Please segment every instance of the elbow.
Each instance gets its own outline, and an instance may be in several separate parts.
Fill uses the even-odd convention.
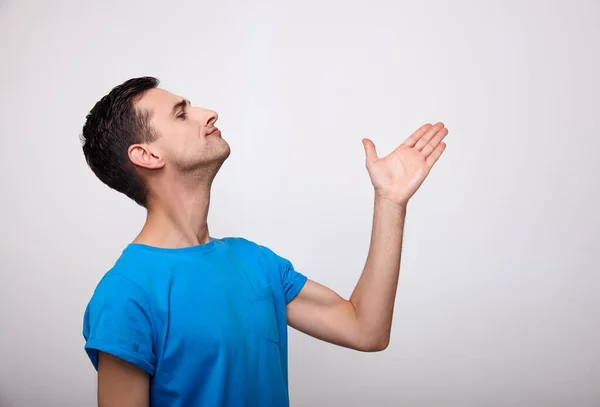
[[[365,352],[371,352],[369,353],[380,352],[384,351],[388,348],[389,344],[389,340],[385,341],[376,342],[366,349]]]
[[[361,342],[355,349],[362,352],[370,353],[381,352],[387,349],[390,343],[390,334],[379,337],[375,337]]]

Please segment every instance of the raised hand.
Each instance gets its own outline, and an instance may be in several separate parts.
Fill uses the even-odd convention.
[[[449,134],[443,123],[439,122],[435,125],[425,124],[417,130],[403,143],[387,156],[382,158],[378,157],[374,143],[368,137],[362,140],[366,155],[366,166],[377,196],[387,199],[401,206],[405,206],[424,181],[433,166],[444,152],[446,145],[442,140]]]

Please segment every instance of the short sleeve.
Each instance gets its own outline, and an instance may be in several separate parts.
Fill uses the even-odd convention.
[[[301,290],[307,281],[307,277],[295,269],[291,261],[278,255],[268,248],[264,246],[260,246],[261,250],[276,263],[277,270],[281,281],[286,303],[287,304],[293,300]]]
[[[98,350],[110,354],[141,368],[149,374],[153,376],[155,368],[155,356],[153,350],[153,326],[149,302],[144,291],[136,283],[121,275],[107,275],[99,283],[85,311],[83,325],[83,335],[86,341],[85,349],[95,369],[98,370]]]

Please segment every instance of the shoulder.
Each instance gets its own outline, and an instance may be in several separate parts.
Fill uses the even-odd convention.
[[[271,247],[243,237],[228,237],[226,238],[220,239],[231,248],[235,255],[240,257],[246,262],[256,264],[263,269],[280,273],[293,267],[292,262],[274,251]]]
[[[273,260],[277,260],[279,257],[271,248],[250,239],[243,237],[227,237],[219,239],[219,240],[236,252],[247,255],[251,255],[260,258],[258,259]]]
[[[113,268],[106,272],[97,285],[86,307],[83,318],[83,336],[86,341],[85,348],[87,353],[95,368],[98,369],[98,360],[99,350],[122,359],[143,369],[151,375],[154,371],[154,357],[152,349],[153,340],[156,336],[157,323],[154,315],[152,303],[146,291],[130,276],[120,273],[122,267],[117,263]]]
[[[130,268],[123,265],[120,258],[115,265],[105,273],[96,286],[88,301],[84,314],[84,335],[91,335],[94,330],[102,328],[98,324],[115,324],[122,323],[124,327],[134,320],[149,322],[154,319],[153,302],[148,292]]]
[[[104,300],[109,298],[114,301],[118,299],[128,299],[135,298],[146,301],[147,297],[145,286],[145,281],[148,277],[148,266],[146,261],[141,261],[140,256],[125,249],[117,259],[111,268],[106,271],[97,284],[92,295],[92,301]]]
[[[217,239],[221,243],[235,249],[255,249],[258,245],[253,241],[247,238],[238,236],[227,236],[229,237],[224,237]]]
[[[100,283],[108,285],[115,284],[127,285],[138,288],[145,291],[154,292],[154,287],[164,279],[165,275],[165,270],[169,269],[169,261],[173,258],[160,253],[148,250],[142,246],[128,245],[122,252],[113,265],[104,275]]]
[[[88,308],[99,307],[105,307],[109,305],[116,307],[120,307],[130,303],[145,308],[150,306],[150,298],[146,291],[139,282],[126,275],[120,273],[114,269],[110,269],[101,279],[96,286],[88,304]]]

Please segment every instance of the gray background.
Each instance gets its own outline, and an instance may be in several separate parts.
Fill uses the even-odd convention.
[[[95,102],[115,85],[132,76],[157,75],[167,89],[220,113],[219,125],[233,150],[215,183],[209,222],[212,236],[242,236],[268,246],[293,262],[297,269],[348,297],[361,273],[369,244],[372,210],[372,188],[365,169],[361,137],[372,137],[381,155],[388,153],[423,123],[442,120],[450,130],[447,151],[410,205],[391,345],[384,353],[363,354],[330,345],[290,330],[290,389],[293,406],[600,406],[599,181],[600,4],[596,1],[479,2],[475,1],[287,1],[127,1],[9,1],[0,2],[0,117],[2,194],[0,288],[0,406],[93,406],[96,399],[96,375],[84,352],[81,325],[84,308],[100,278],[140,228],[146,214],[131,201],[101,184],[86,166],[78,139],[84,118]]]

